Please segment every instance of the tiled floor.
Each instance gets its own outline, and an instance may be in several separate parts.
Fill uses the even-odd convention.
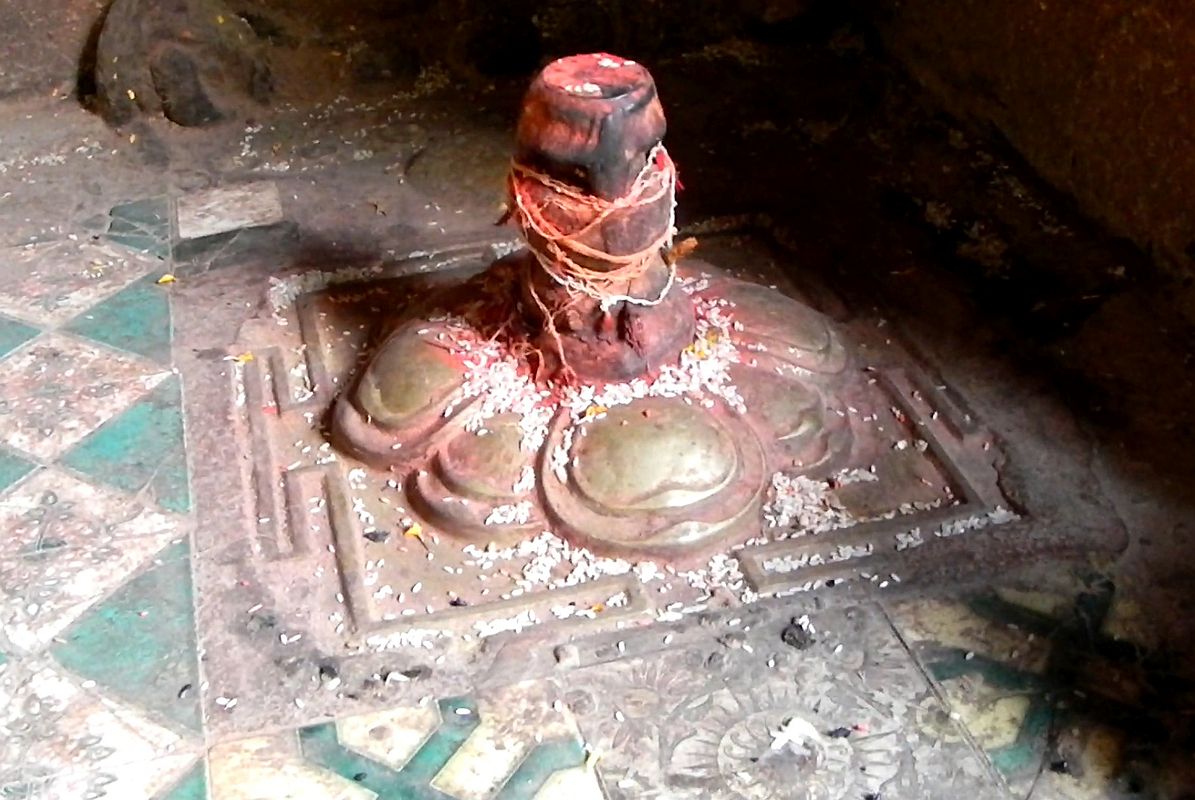
[[[504,695],[450,698],[207,746],[199,702],[206,684],[199,671],[192,585],[190,500],[179,377],[171,371],[170,283],[164,263],[151,255],[169,238],[164,205],[150,201],[117,206],[105,243],[65,241],[6,250],[0,288],[0,425],[0,701],[0,794],[28,798],[159,798],[163,800],[301,798],[602,797],[574,718],[535,687],[517,686]],[[149,234],[116,228],[121,219],[151,226]],[[232,712],[236,699],[216,697],[216,707]]]
[[[631,666],[623,684],[631,693],[600,712],[547,679],[477,694],[433,699],[353,716],[215,741],[208,732],[200,699],[215,676],[200,674],[192,583],[191,504],[179,376],[171,371],[170,287],[164,262],[143,253],[151,248],[110,236],[105,243],[60,242],[10,250],[0,289],[0,529],[1,696],[3,741],[0,780],[5,797],[254,800],[270,798],[567,798],[634,797],[654,780],[635,761],[669,747],[669,770],[722,773],[716,741],[777,703],[746,690],[708,690],[704,700],[654,708],[661,698],[682,697],[660,665]],[[999,795],[1069,798],[1105,797],[1108,783],[1148,782],[1148,769],[1125,765],[1113,727],[1093,721],[1077,699],[1107,688],[1074,670],[1108,638],[1117,594],[1107,579],[1067,575],[1048,591],[993,591],[963,598],[889,603],[890,618],[943,699],[919,709],[910,741],[939,729],[936,746],[979,747],[993,773],[988,786]],[[727,797],[777,796],[752,779],[731,777]],[[234,713],[240,698],[216,696],[216,713]],[[691,741],[660,726],[678,724],[702,735]],[[334,669],[320,669],[320,680],[334,690],[340,681]],[[632,721],[609,732],[593,715]],[[1106,657],[1101,680],[1127,667]],[[821,663],[815,659],[787,663],[800,674]],[[848,797],[845,783],[824,797]]]
[[[0,197],[0,798],[148,800],[514,800],[685,798],[840,800],[1181,800],[1195,783],[1189,754],[1168,751],[1168,732],[1188,730],[1195,688],[1150,637],[1156,612],[1142,611],[1140,578],[1123,575],[1099,553],[991,574],[973,585],[896,586],[850,600],[794,598],[692,615],[681,622],[581,637],[557,648],[531,637],[467,652],[418,643],[364,654],[349,604],[327,617],[321,600],[366,589],[369,567],[397,545],[425,559],[422,539],[369,540],[361,570],[341,583],[335,540],[285,540],[241,495],[274,482],[241,480],[254,467],[213,437],[212,429],[243,424],[224,410],[236,394],[236,375],[290,375],[295,407],[310,394],[302,319],[286,318],[294,347],[246,348],[264,325],[274,334],[301,289],[376,274],[379,253],[432,252],[415,270],[446,268],[493,220],[492,195],[507,167],[509,130],[491,133],[423,109],[337,103],[324,109],[284,108],[264,124],[211,135],[213,176],[187,165],[169,180],[139,164],[119,137],[79,110],[68,141],[48,123],[1,119],[29,149],[4,156]],[[323,460],[319,413],[312,412],[279,463]],[[1034,418],[1043,439],[1075,435],[1069,416]],[[1023,440],[1017,456],[1042,474],[1052,462]],[[817,630],[805,644],[786,634],[805,613]],[[1063,533],[1087,486],[1049,521]],[[263,262],[289,281],[245,277]],[[443,222],[474,222],[453,241]],[[283,422],[278,405],[261,403],[261,415]],[[341,304],[369,306],[368,292]],[[751,145],[779,130],[759,127]],[[335,332],[354,344],[357,328]]]

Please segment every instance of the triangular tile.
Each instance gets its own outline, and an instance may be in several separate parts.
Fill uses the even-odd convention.
[[[21,322],[0,316],[0,357],[4,356],[39,333],[38,329]]]
[[[138,492],[148,487],[159,505],[168,510],[182,513],[189,511],[191,505],[186,464],[180,383],[177,376],[171,376],[162,382],[153,392],[101,427],[62,458],[61,463],[95,481],[131,492]]]
[[[203,760],[200,760],[174,787],[159,796],[159,800],[207,800],[206,778]]]
[[[0,493],[14,484],[34,469],[36,465],[31,462],[4,449],[0,449]]]
[[[116,348],[144,356],[164,364],[170,364],[170,348],[172,332],[168,297],[152,275],[136,282],[75,318],[66,326],[66,330]]]
[[[198,733],[201,729],[189,543],[182,541],[162,549],[149,568],[128,581],[105,600],[92,608],[66,631],[51,651],[57,662],[81,677],[95,681],[102,690]]]

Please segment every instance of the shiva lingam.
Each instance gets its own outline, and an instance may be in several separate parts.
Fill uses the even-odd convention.
[[[759,536],[761,505],[775,473],[829,477],[850,458],[854,438],[837,396],[846,379],[847,353],[826,317],[770,288],[733,278],[689,255],[693,241],[674,242],[677,170],[662,142],[667,126],[653,79],[643,65],[607,54],[587,54],[556,60],[536,76],[523,103],[509,179],[509,218],[517,224],[527,247],[495,262],[477,277],[403,309],[351,388],[338,399],[331,420],[335,446],[368,465],[400,473],[413,512],[438,531],[467,542],[513,541],[546,530],[603,556],[692,561]]]

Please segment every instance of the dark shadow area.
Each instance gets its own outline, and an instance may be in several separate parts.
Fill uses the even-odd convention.
[[[100,36],[111,7],[111,2],[105,4],[89,28],[84,45],[79,55],[77,80],[75,88],[76,96],[81,104],[88,109],[93,108],[97,89],[96,73],[97,65],[97,52]]]

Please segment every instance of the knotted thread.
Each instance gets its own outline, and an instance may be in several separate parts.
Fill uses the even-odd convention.
[[[535,258],[548,275],[572,294],[583,294],[597,300],[604,311],[622,302],[643,306],[654,306],[662,302],[674,284],[676,275],[674,262],[668,261],[668,280],[656,298],[638,298],[619,293],[615,288],[625,286],[645,273],[662,251],[670,247],[674,236],[676,168],[663,145],[658,143],[648,155],[646,163],[627,192],[614,200],[593,196],[514,160],[508,179],[511,210]],[[660,236],[641,250],[626,255],[617,255],[584,244],[582,238],[601,226],[616,212],[648,206],[666,197],[669,210],[668,224]],[[577,220],[576,230],[564,231],[545,213],[551,207],[559,209],[565,219]],[[609,265],[609,269],[595,269],[580,263],[580,259]]]

